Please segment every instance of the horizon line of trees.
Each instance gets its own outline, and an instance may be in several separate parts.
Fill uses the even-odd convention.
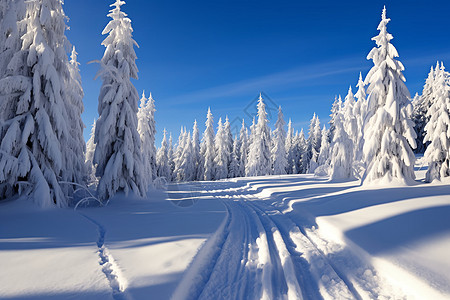
[[[294,174],[311,174],[327,176],[335,180],[361,178],[363,183],[388,183],[394,181],[409,184],[415,180],[414,169],[415,156],[412,152],[422,153],[429,166],[426,176],[427,183],[449,176],[450,116],[450,77],[442,62],[431,68],[421,96],[417,94],[412,102],[403,74],[404,66],[396,59],[398,53],[390,41],[393,37],[385,29],[389,21],[384,7],[381,21],[378,27],[379,35],[373,38],[377,45],[367,56],[375,63],[364,80],[360,72],[355,95],[350,85],[346,98],[336,97],[331,109],[329,129],[325,126],[321,129],[319,118],[314,114],[310,124],[307,139],[302,129],[295,132],[289,119],[287,134],[282,110],[280,106],[274,131],[270,131],[261,94],[258,103],[257,123],[254,118],[249,131],[243,122],[238,136],[232,137],[228,116],[223,124],[220,117],[217,126],[217,134],[214,135],[213,117],[210,108],[207,114],[206,129],[200,142],[196,120],[192,132],[182,127],[177,144],[173,145],[172,134],[168,143],[165,129],[163,140],[157,154],[156,165],[157,173],[154,178],[163,177],[170,181],[214,180],[247,176]]]
[[[449,75],[442,64],[431,70],[421,96],[416,96],[412,102],[403,74],[404,68],[391,41],[393,37],[385,29],[390,20],[383,9],[378,35],[371,39],[377,44],[366,57],[374,63],[364,80],[360,72],[356,95],[350,88],[343,102],[340,96],[336,98],[331,109],[329,128],[322,128],[318,117],[314,114],[309,127],[308,138],[293,129],[290,120],[286,133],[284,117],[280,106],[274,131],[270,131],[263,97],[259,96],[257,107],[257,117],[248,130],[243,122],[238,138],[232,136],[228,118],[219,118],[216,133],[211,110],[207,112],[206,127],[201,140],[196,120],[192,132],[182,128],[176,147],[165,131],[161,147],[157,150],[155,146],[155,102],[151,95],[147,98],[144,93],[138,106],[139,96],[130,79],[137,79],[136,52],[131,21],[121,9],[125,1],[115,0],[108,15],[111,19],[102,32],[106,37],[102,43],[105,48],[97,77],[102,80],[98,109],[99,117],[95,122],[87,146],[83,138],[84,125],[81,119],[83,92],[76,52],[65,36],[66,20],[61,0],[3,0],[0,7],[0,199],[23,195],[30,196],[39,206],[69,206],[79,189],[94,182],[100,202],[110,198],[120,191],[143,196],[164,177],[167,181],[211,180],[247,176],[311,173],[330,176],[332,180],[361,178],[363,184],[400,182],[408,184],[414,181],[414,150],[417,142],[429,165],[427,181],[449,177],[450,113],[450,100]],[[69,59],[67,50],[73,48]]]

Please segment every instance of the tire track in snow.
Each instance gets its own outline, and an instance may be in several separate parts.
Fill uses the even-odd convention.
[[[292,220],[273,207],[269,207],[266,211],[253,202],[248,197],[246,202],[261,218],[266,219],[269,226],[273,226],[273,230],[278,232],[279,239],[283,239],[283,244],[286,245],[286,250],[283,249],[284,255],[289,256],[293,259],[301,255],[305,256],[306,262],[310,265],[298,264],[293,267],[297,274],[301,285],[306,288],[308,284],[312,280],[320,284],[320,296],[314,293],[314,288],[309,287],[308,293],[303,295],[306,298],[310,298],[314,299],[318,296],[328,299],[362,299],[361,297],[347,277],[340,272],[327,257]],[[304,270],[308,266],[311,272]],[[327,284],[328,281],[332,285]]]
[[[229,201],[223,201],[229,212],[229,222],[226,230],[227,234],[219,253],[208,279],[205,283],[197,299],[239,299],[240,297],[245,300],[249,296],[244,294],[238,295],[239,289],[248,279],[245,266],[247,259],[249,235],[249,230],[248,223],[245,223],[245,218],[241,210],[237,209],[236,205]]]
[[[278,209],[260,201],[251,201],[256,199],[248,197],[252,205],[258,208],[272,219],[280,228],[285,227],[290,229],[286,230],[292,240],[303,253],[302,247],[309,245],[310,250],[306,249],[306,252],[311,252],[313,256],[309,255],[312,269],[322,268],[321,272],[314,272],[317,274],[325,274],[325,279],[323,276],[315,276],[318,281],[336,282],[336,275],[345,284],[352,299],[406,299],[406,295],[401,291],[392,286],[382,278],[371,264],[365,262],[356,254],[336,243],[325,240],[313,231],[308,232],[306,229],[299,226],[288,216],[284,214]],[[348,294],[337,284],[330,285],[325,282],[322,294],[328,294],[326,298],[333,299],[339,298],[340,299],[348,298]],[[332,272],[323,268],[324,262],[328,268],[332,268]]]
[[[227,216],[219,229],[206,243],[195,258],[185,277],[171,299],[316,299],[362,299],[352,282],[339,270],[327,256],[290,218],[270,205],[260,206],[257,198],[246,195],[235,194],[231,196],[222,190],[218,189],[209,192],[214,193],[213,197],[224,204],[227,210]],[[210,248],[206,252],[204,248]]]
[[[254,195],[241,195],[250,203],[270,218],[276,223],[288,245],[291,244],[291,249],[288,248],[294,258],[300,254],[305,258],[310,267],[310,274],[319,286],[320,293],[324,299],[407,299],[406,294],[399,288],[391,285],[389,281],[381,275],[362,253],[354,252],[352,248],[322,237],[318,231],[305,228],[296,224],[291,217],[282,212],[281,210],[263,201],[256,201],[261,199]],[[304,290],[308,289],[307,279],[302,286]],[[297,272],[306,268],[296,267]],[[304,298],[315,299],[318,297],[310,296]],[[302,280],[302,275],[298,277]]]
[[[213,195],[214,198],[223,203],[227,210],[227,216],[217,231],[206,242],[194,259],[172,297],[173,300],[198,299],[261,299],[262,290],[263,286],[261,280],[265,269],[271,265],[267,264],[260,266],[259,261],[258,246],[255,240],[259,236],[259,232],[247,215],[237,202],[231,200],[229,196],[223,196]]]
[[[266,236],[267,250],[270,261],[266,261],[271,265],[271,272],[270,277],[263,278],[263,285],[272,287],[264,293],[262,299],[287,299],[291,300],[298,299],[303,299],[302,292],[290,255],[278,229],[273,223],[269,222],[254,210],[248,203],[241,201],[240,205],[244,209],[248,210],[257,226],[259,228],[260,236]]]
[[[132,300],[131,296],[126,292],[127,283],[114,259],[108,250],[104,243],[105,242],[106,230],[100,223],[84,214],[80,213],[80,214],[97,227],[98,236],[97,243],[99,260],[99,264],[109,283],[110,287],[112,291],[112,297],[116,300]]]
[[[228,239],[230,223],[233,217],[230,207],[223,202],[224,205],[227,211],[227,215],[218,229],[205,243],[194,258],[179,284],[171,297],[172,300],[180,300],[199,299],[200,296],[206,285],[210,279],[213,271],[221,254],[224,243]]]
[[[171,299],[302,299],[302,292],[294,271],[294,267],[288,252],[279,232],[273,233],[259,217],[255,211],[250,208],[239,198],[221,194],[213,196],[226,206],[228,214],[225,223],[210,239],[213,246],[205,244],[207,250],[201,249]],[[191,280],[190,284],[185,282]]]

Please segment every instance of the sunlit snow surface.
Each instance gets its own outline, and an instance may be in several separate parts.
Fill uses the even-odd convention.
[[[245,178],[212,182],[171,184],[166,192],[149,192],[148,199],[118,196],[105,208],[80,208],[76,211],[59,209],[39,210],[25,200],[0,202],[0,299],[215,299],[449,299],[450,292],[450,184],[446,183],[423,184],[424,172],[419,162],[416,168],[417,186],[360,187],[358,181],[334,182],[310,175],[291,175]]]

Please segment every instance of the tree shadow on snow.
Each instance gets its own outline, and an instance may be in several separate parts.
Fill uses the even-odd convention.
[[[307,211],[310,212],[312,217],[328,216],[340,214],[374,206],[396,202],[410,199],[423,197],[444,196],[450,195],[450,186],[445,186],[427,185],[425,186],[420,185],[416,186],[401,187],[367,190],[355,190],[337,195],[327,195],[318,198],[292,203],[293,210],[288,214],[294,217]],[[309,227],[318,225],[314,222],[309,224],[303,224]],[[349,189],[347,187],[342,190]]]
[[[450,232],[450,204],[448,205],[424,208],[408,212],[391,217],[363,226],[345,232],[346,236],[357,244],[371,254],[376,255],[390,252],[398,248],[407,246],[409,244],[423,240],[429,239],[442,234]],[[376,239],[369,238],[376,237]]]

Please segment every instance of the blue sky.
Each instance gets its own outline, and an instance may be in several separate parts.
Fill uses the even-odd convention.
[[[139,80],[133,81],[139,93],[151,91],[156,102],[157,142],[159,146],[164,127],[177,137],[181,126],[191,127],[195,118],[203,131],[207,108],[211,107],[215,122],[226,115],[237,123],[242,117],[249,124],[255,99],[261,91],[270,98],[268,106],[273,109],[278,105],[282,106],[286,121],[291,118],[295,128],[307,130],[309,120],[315,111],[323,122],[328,122],[331,105],[336,94],[346,95],[349,85],[355,86],[360,72],[365,76],[373,63],[365,58],[375,43],[370,39],[376,35],[383,5],[386,5],[388,17],[392,19],[387,28],[394,37],[393,43],[400,55],[400,60],[405,66],[407,85],[412,95],[421,90],[430,68],[438,59],[447,65],[450,60],[450,41],[448,27],[449,1],[313,1],[255,1],[251,0],[167,1],[145,1],[129,0],[122,8],[131,19],[135,38],[140,47],[136,49]],[[88,127],[84,132],[87,139],[92,121],[97,117],[98,95],[101,83],[100,79],[93,81],[99,65],[86,63],[101,58],[104,52],[102,31],[109,20],[106,16],[113,1],[66,0],[64,7],[70,29],[66,34],[79,53],[79,59],[85,95],[83,120]],[[271,125],[276,121],[273,114]]]

